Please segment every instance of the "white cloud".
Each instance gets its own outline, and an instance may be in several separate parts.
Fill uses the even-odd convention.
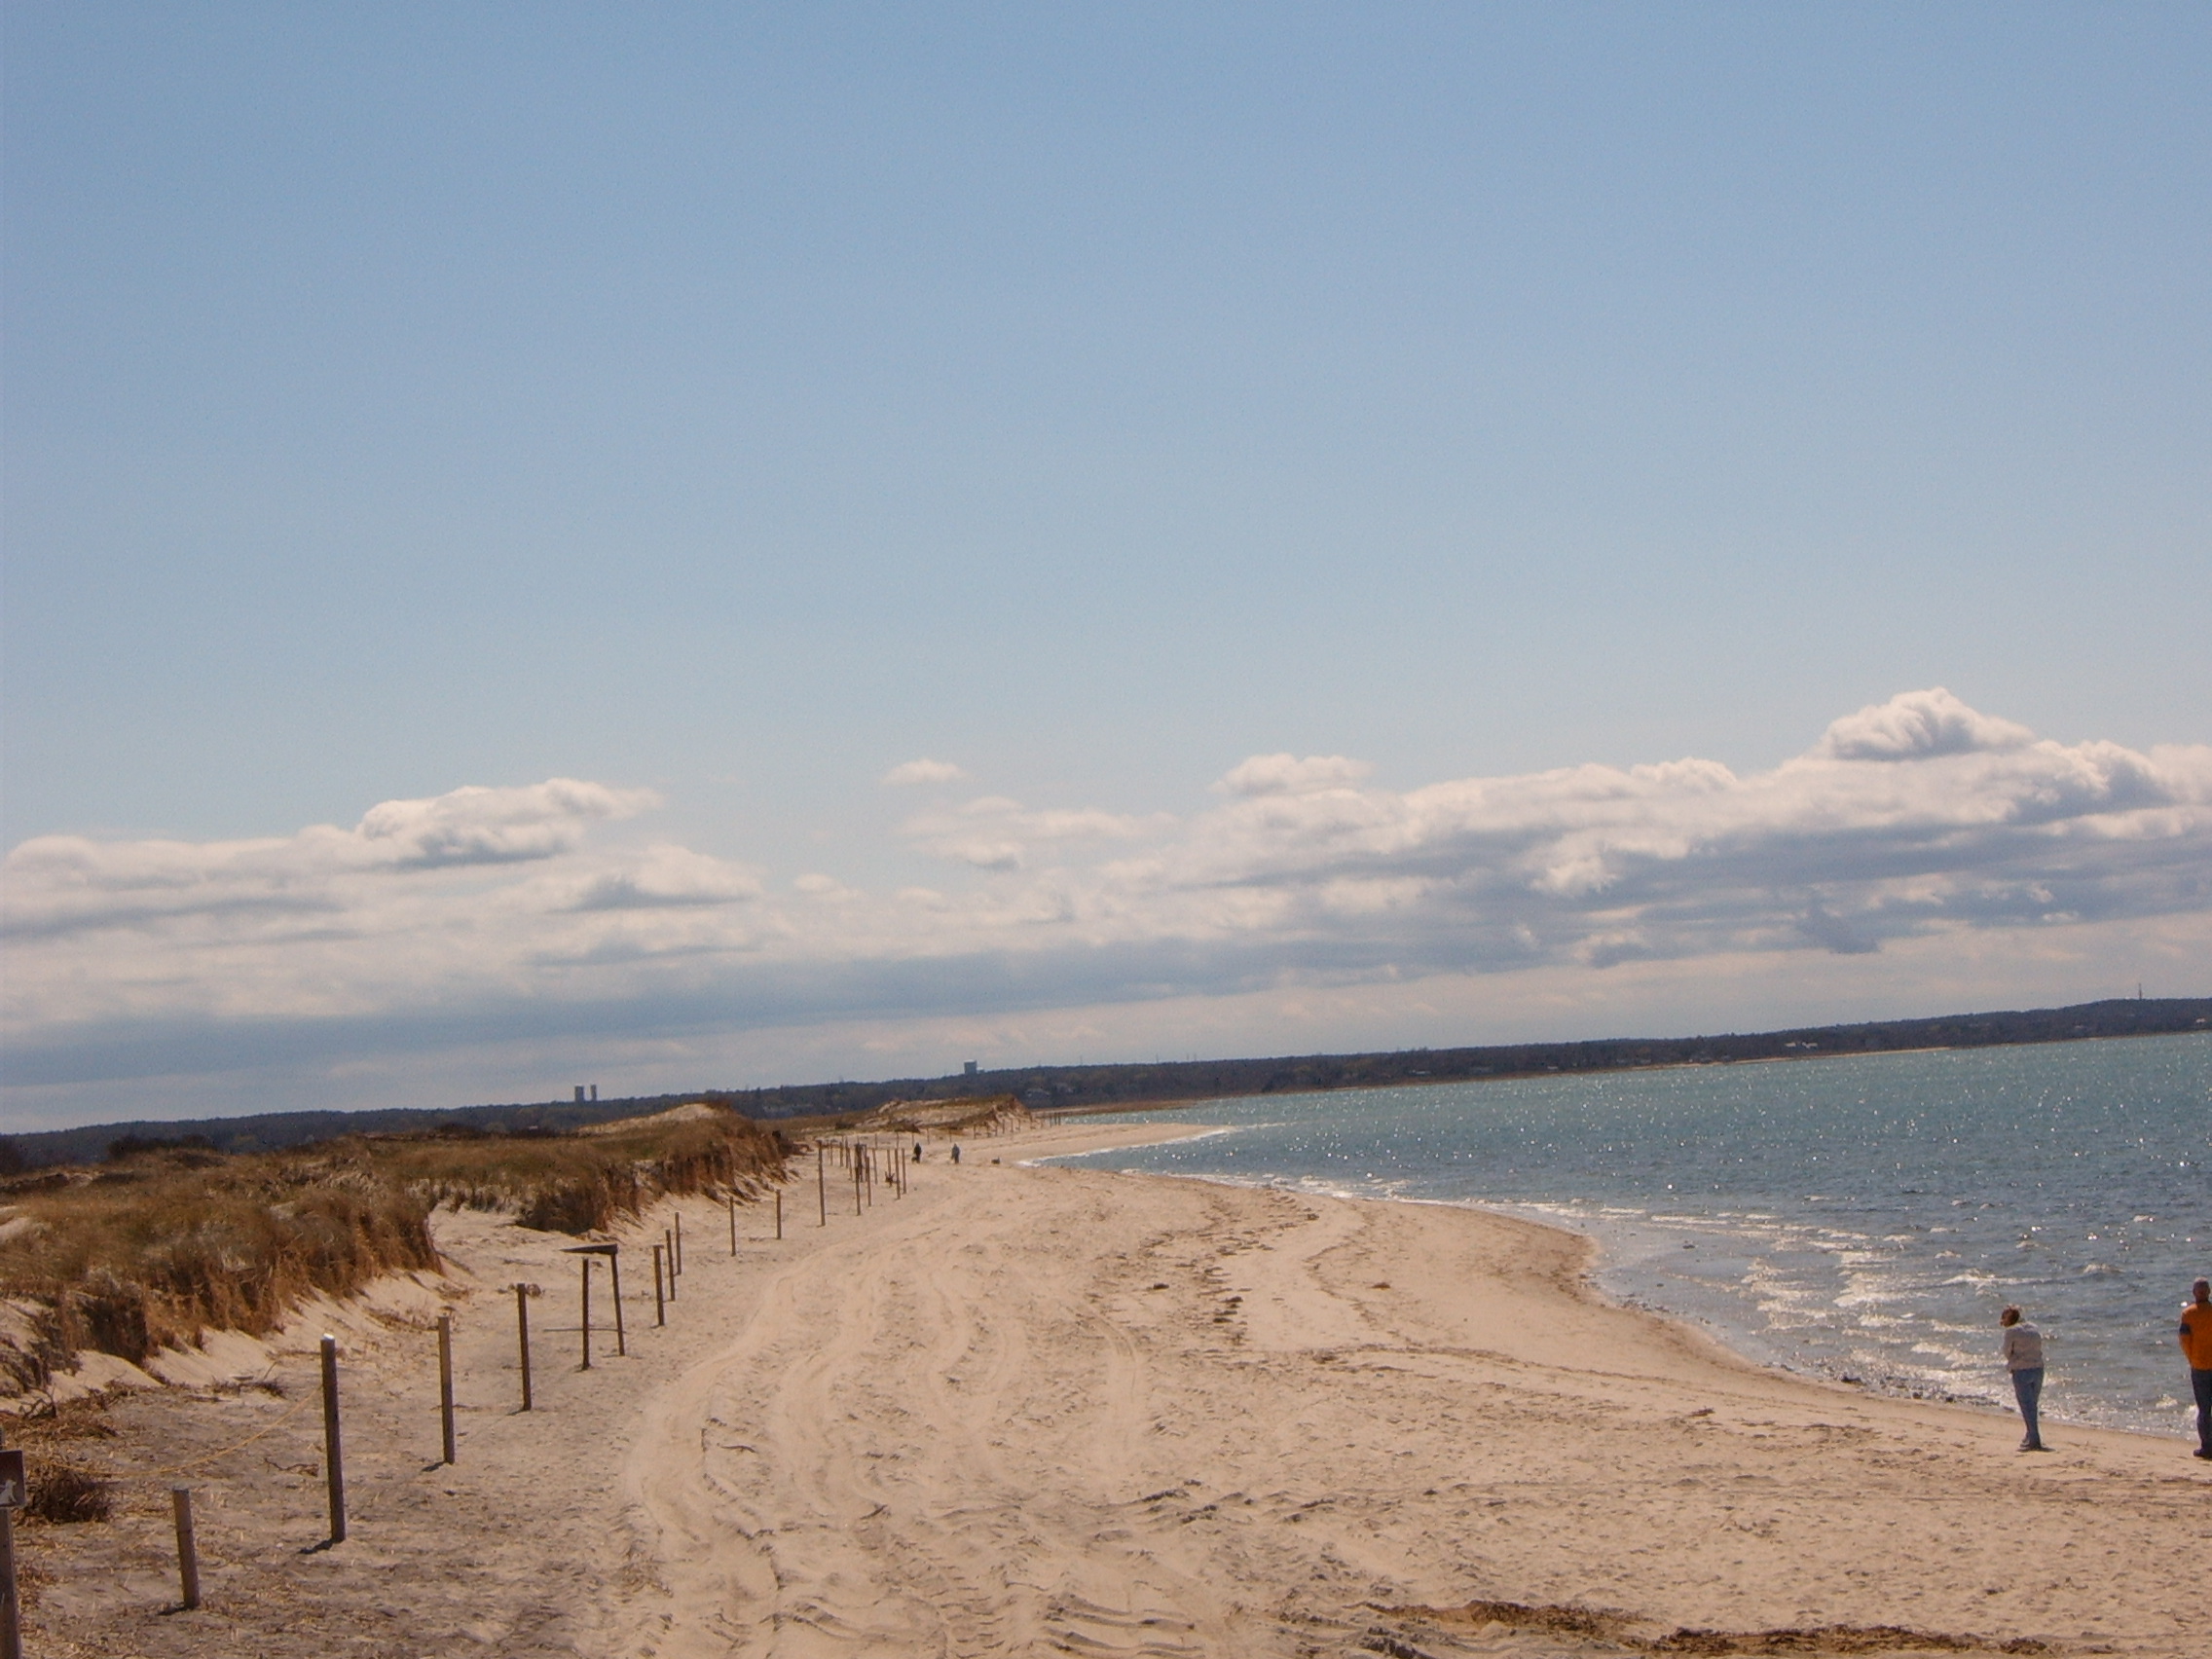
[[[954,763],[924,757],[898,764],[887,771],[880,781],[884,786],[899,787],[949,783],[963,780],[971,776],[965,769]]]
[[[2142,923],[2212,913],[2212,747],[2054,743],[1928,690],[1840,719],[1800,757],[1748,776],[1702,758],[1450,780],[1400,793],[1374,787],[1344,757],[1258,756],[1229,773],[1213,805],[1184,818],[981,797],[910,819],[906,843],[956,866],[946,882],[869,895],[819,871],[770,890],[749,869],[677,845],[603,845],[595,830],[652,803],[649,795],[571,780],[381,805],[350,830],[319,826],[289,837],[211,843],[47,837],[21,844],[6,860],[4,924],[11,937],[3,1019],[14,1081],[67,1083],[236,1065],[250,1054],[370,1055],[560,1030],[568,1040],[675,1041],[816,1022],[1002,1016],[1163,999],[1253,996],[1268,987],[1379,984],[1459,974],[1626,976],[1660,963],[1870,959],[1916,941]]]
[[[937,856],[982,869],[1012,871],[1030,862],[1035,844],[1136,839],[1164,831],[1176,822],[1171,815],[1122,815],[1095,809],[1026,810],[1020,802],[1005,796],[984,796],[950,811],[920,814],[906,822],[903,831]]]
[[[754,874],[724,862],[676,846],[658,844],[622,867],[592,876],[585,882],[574,903],[575,909],[638,909],[674,906],[725,905],[756,898],[763,891]]]
[[[20,843],[5,861],[5,932],[18,936],[150,925],[167,916],[327,911],[336,903],[331,883],[354,876],[401,877],[416,872],[541,862],[571,852],[595,824],[626,818],[659,804],[654,793],[565,779],[520,788],[464,787],[436,797],[387,801],[370,809],[352,830],[313,826],[290,837],[194,843],[166,840],[104,842],[79,836],[46,836]]]
[[[1214,786],[1217,792],[1235,795],[1250,796],[1284,793],[1301,794],[1352,787],[1372,773],[1371,763],[1337,756],[1299,757],[1287,753],[1250,756],[1222,777]]]
[[[2034,740],[2029,728],[1974,711],[1942,686],[1901,694],[1883,704],[1868,706],[1830,724],[1815,752],[1829,759],[1895,760],[2017,748]]]

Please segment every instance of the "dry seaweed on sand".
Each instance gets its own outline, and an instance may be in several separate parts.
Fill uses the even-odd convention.
[[[1672,1655],[1741,1656],[1745,1659],[1796,1655],[1822,1656],[1953,1653],[2033,1654],[2047,1651],[2046,1643],[2025,1637],[2000,1641],[1970,1635],[1921,1631],[1896,1625],[1829,1625],[1733,1632],[1683,1626],[1662,1634],[1649,1634],[1650,1623],[1620,1612],[1565,1605],[1480,1600],[1456,1607],[1375,1607],[1376,1611],[1402,1622],[1407,1634],[1417,1634],[1422,1624],[1444,1629],[1501,1625],[1507,1628],[1603,1641],[1631,1652]],[[1392,1632],[1379,1628],[1369,1632],[1361,1646],[1401,1659],[1419,1650]]]

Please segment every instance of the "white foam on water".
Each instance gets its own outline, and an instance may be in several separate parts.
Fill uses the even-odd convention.
[[[2007,1403],[1994,1318],[2004,1302],[2023,1304],[2050,1346],[2050,1414],[2172,1431],[2172,1316],[2203,1256],[2202,1230],[2158,1219],[2203,1213],[2202,1147],[2212,1088],[2212,1041],[2177,1039],[1829,1060],[1814,1066],[1554,1078],[1345,1096],[1274,1097],[1228,1142],[1112,1155],[1115,1163],[1331,1195],[1480,1204],[1584,1232],[1600,1242],[1600,1281],[1613,1296],[1700,1323],[1751,1357],[1903,1392]],[[1249,1108],[1232,1100],[1208,1106],[1227,1120]]]

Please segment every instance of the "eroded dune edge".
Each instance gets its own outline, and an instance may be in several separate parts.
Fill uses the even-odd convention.
[[[111,1524],[22,1529],[34,1653],[924,1655],[2024,1651],[2212,1653],[2194,1587],[2212,1537],[2212,1489],[2180,1443],[2067,1428],[2049,1457],[2016,1457],[2013,1425],[1999,1416],[1854,1395],[1750,1367],[1687,1331],[1590,1295],[1581,1239],[1492,1214],[1028,1165],[1022,1160],[1176,1130],[1072,1126],[971,1145],[958,1169],[934,1145],[903,1198],[831,1180],[822,1226],[812,1178],[788,1189],[783,1241],[763,1205],[741,1210],[737,1252],[712,1203],[685,1201],[686,1272],[659,1327],[644,1250],[675,1210],[625,1235],[627,1352],[579,1371],[573,1262],[559,1239],[471,1214],[437,1218],[448,1272],[288,1329],[257,1382],[136,1394],[45,1424],[43,1448],[122,1477]],[[326,1551],[312,1346],[334,1323],[345,1346],[350,1539]],[[207,1606],[176,1615],[167,1487],[196,1487]],[[460,1461],[441,1466],[431,1320],[441,1306],[456,1315]],[[535,1282],[535,1411],[516,1412],[515,1281]]]

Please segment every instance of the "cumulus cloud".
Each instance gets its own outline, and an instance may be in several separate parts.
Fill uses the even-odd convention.
[[[1917,939],[2212,913],[2212,746],[2128,747],[2045,740],[1939,690],[1912,691],[1836,721],[1795,759],[1748,775],[1700,757],[1449,780],[1403,792],[1373,787],[1367,767],[1342,756],[1256,756],[1222,778],[1208,806],[1183,817],[982,796],[908,819],[903,844],[949,866],[943,878],[870,895],[820,871],[766,887],[753,870],[677,845],[614,845],[604,828],[652,804],[645,793],[570,781],[380,805],[349,830],[325,826],[278,839],[201,843],[41,837],[7,858],[4,924],[12,936],[4,1015],[12,1078],[64,1080],[200,1068],[241,1052],[336,1053],[550,1029],[644,1037],[934,1014],[981,1014],[1456,974],[1632,973],[1626,965],[1801,953],[1847,960]]]
[[[590,823],[629,816],[658,802],[649,792],[612,790],[598,784],[557,778],[532,787],[503,789],[464,787],[433,798],[384,802],[363,816],[352,834],[365,846],[375,848],[396,864],[419,866],[517,862],[550,857],[572,847]]]
[[[577,847],[593,825],[629,817],[659,803],[652,793],[560,778],[521,788],[465,787],[435,797],[387,801],[372,807],[351,830],[316,825],[288,837],[192,843],[169,840],[103,841],[61,835],[34,838],[16,847],[5,863],[0,933],[18,937],[66,933],[79,928],[147,927],[166,917],[328,911],[337,904],[331,884],[344,878],[550,861]]]
[[[756,875],[722,861],[677,846],[653,846],[624,867],[592,876],[583,885],[573,906],[580,910],[728,905],[757,897],[763,889]]]
[[[898,764],[888,770],[880,781],[884,786],[899,787],[949,783],[967,779],[970,775],[965,769],[954,763],[924,757]]]
[[[1219,779],[1214,787],[1218,793],[1243,796],[1278,794],[1304,794],[1354,786],[1372,773],[1371,763],[1337,756],[1298,757],[1286,753],[1249,757]]]
[[[2033,741],[2034,733],[2022,725],[1979,713],[1941,686],[1899,695],[1884,704],[1868,706],[1830,724],[1814,753],[1832,759],[1897,760],[2019,748]]]
[[[1039,844],[1109,840],[1130,840],[1161,832],[1174,824],[1172,815],[1124,815],[1089,808],[1030,810],[1011,797],[984,795],[950,811],[917,815],[905,824],[903,832],[937,856],[983,869],[1012,870],[1022,867]]]

